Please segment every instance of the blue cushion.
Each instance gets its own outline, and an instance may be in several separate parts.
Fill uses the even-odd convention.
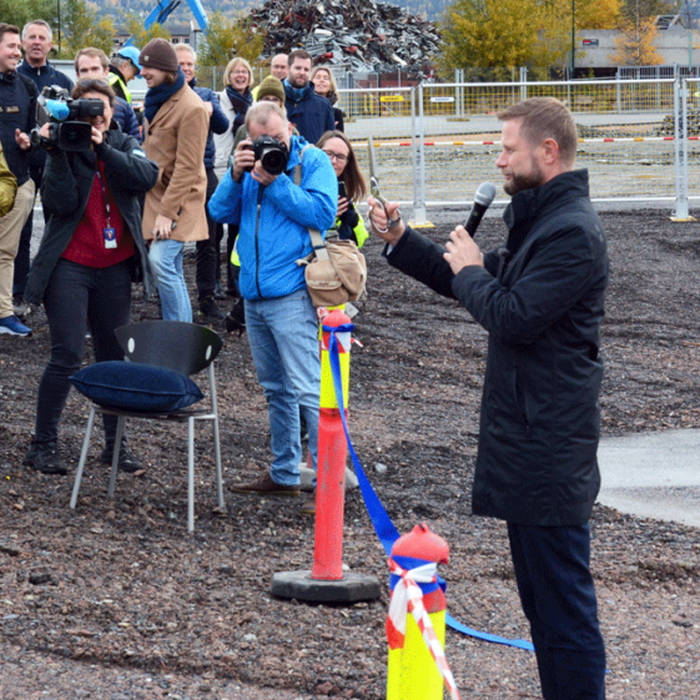
[[[122,361],[109,361],[92,364],[82,369],[69,378],[78,391],[97,404],[129,411],[148,412],[172,411],[185,408],[204,398],[198,386],[187,376],[178,372],[151,365]]]

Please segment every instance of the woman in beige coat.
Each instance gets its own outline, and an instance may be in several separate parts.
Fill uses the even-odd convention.
[[[209,117],[202,101],[187,84],[179,66],[176,52],[167,40],[153,38],[140,53],[141,74],[149,89],[145,97],[144,141],[143,145],[147,156],[159,165],[159,177],[156,186],[146,194],[143,221],[144,239],[152,241],[149,256],[157,276],[163,319],[192,322],[192,309],[182,268],[184,245],[186,241],[205,240],[208,236],[205,208],[206,186],[207,182],[203,159],[209,125]]]

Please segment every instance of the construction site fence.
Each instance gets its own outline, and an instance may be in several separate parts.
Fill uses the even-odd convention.
[[[470,205],[477,187],[488,180],[497,184],[499,193],[495,203],[504,205],[509,200],[500,186],[502,179],[495,164],[501,150],[498,112],[529,97],[546,96],[562,100],[572,112],[579,132],[576,167],[589,169],[591,197],[597,202],[668,202],[677,218],[687,218],[690,200],[700,199],[700,79],[677,73],[674,77],[646,79],[627,78],[536,82],[522,79],[527,74],[521,71],[520,80],[509,82],[424,83],[414,86],[340,89],[338,104],[344,113],[345,131],[352,143],[360,169],[369,176],[368,137],[372,135],[377,151],[377,176],[383,196],[413,210],[413,220],[420,223],[430,207]]]

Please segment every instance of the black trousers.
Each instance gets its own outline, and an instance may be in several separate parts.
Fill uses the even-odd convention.
[[[596,596],[589,567],[590,553],[590,530],[588,525],[569,527],[548,527],[526,526],[508,523],[508,532],[518,588],[523,609],[530,623],[544,700],[605,700],[605,649],[598,622]]]
[[[200,303],[206,298],[213,295],[216,281],[219,262],[219,248],[217,238],[217,225],[211,218],[207,209],[206,214],[209,238],[205,240],[197,241],[196,246],[196,283],[198,294],[198,299]],[[206,168],[207,180],[206,203],[208,203],[218,184],[218,179],[214,172],[213,168]]]
[[[122,360],[124,356],[114,334],[114,329],[129,322],[131,299],[131,276],[128,261],[105,268],[98,269],[61,259],[54,269],[45,293],[44,300],[51,340],[51,356],[39,384],[34,442],[40,443],[57,440],[59,422],[71,386],[69,377],[79,369],[83,361],[86,331],[90,330],[96,361]],[[104,416],[106,442],[113,444],[116,434],[116,416]]]

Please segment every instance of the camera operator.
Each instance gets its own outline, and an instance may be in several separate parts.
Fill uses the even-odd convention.
[[[587,171],[574,169],[578,139],[574,118],[563,104],[552,98],[530,98],[497,114],[502,123],[502,151],[496,162],[505,179],[504,190],[513,197],[503,216],[509,232],[506,245],[483,255],[462,225],[453,230],[444,249],[403,224],[396,203],[384,207],[369,197],[371,228],[388,243],[385,253],[390,264],[447,297],[458,300],[490,335],[472,497],[473,514],[505,520],[522,607],[530,623],[544,700],[603,700],[605,696],[605,651],[598,620],[595,589],[590,570],[590,516],[601,483],[596,454],[599,436],[599,392],[604,368],[599,352],[608,268],[605,235],[590,200]]]
[[[245,301],[245,315],[248,337],[258,377],[268,403],[273,457],[272,467],[251,483],[236,485],[233,490],[239,493],[298,496],[300,492],[299,464],[301,457],[299,410],[305,415],[309,437],[309,447],[315,469],[320,389],[320,367],[317,314],[307,291],[304,270],[296,261],[312,252],[309,226],[323,233],[334,224],[337,202],[337,179],[328,158],[320,151],[292,133],[292,128],[283,109],[271,102],[258,102],[248,110],[245,125],[249,136],[236,147],[232,166],[224,176],[209,203],[209,211],[215,221],[240,225],[237,247],[241,265],[239,280],[241,294]],[[294,171],[301,165],[301,184],[295,184]]]
[[[90,124],[92,137],[89,150],[63,150],[49,143],[46,167],[41,187],[41,196],[48,218],[45,234],[32,265],[27,285],[27,297],[33,304],[44,303],[51,337],[51,356],[39,384],[35,433],[24,463],[43,473],[64,474],[68,471],[57,450],[58,425],[70,388],[69,378],[82,364],[86,331],[91,333],[96,361],[119,360],[124,357],[114,335],[114,329],[129,322],[132,280],[142,280],[147,293],[153,291],[155,284],[142,234],[139,197],[154,186],[158,177],[158,166],[148,159],[135,138],[122,132],[113,121],[114,93],[105,80],[84,79],[79,81],[73,92],[74,100],[99,100],[103,107],[102,113],[79,119]],[[110,463],[116,431],[116,417],[104,416],[106,446],[100,458],[103,463]],[[118,465],[123,471],[136,472],[141,463],[122,442]],[[50,141],[50,122],[41,126],[40,135]]]

